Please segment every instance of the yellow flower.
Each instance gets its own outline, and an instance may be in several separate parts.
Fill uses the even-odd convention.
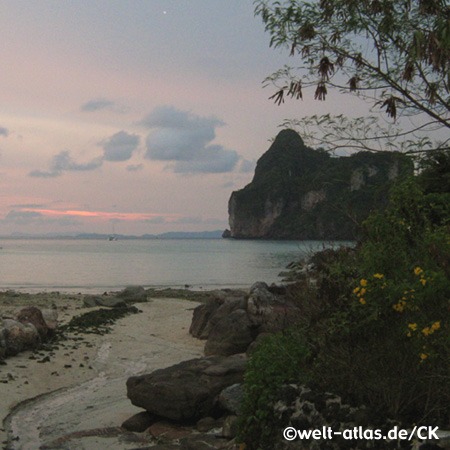
[[[381,279],[385,276],[383,274],[377,273],[372,276],[375,278]]]
[[[367,290],[364,288],[362,288],[360,292],[361,295],[364,295],[365,294]]]
[[[432,330],[428,327],[427,327],[423,329],[422,332],[425,336],[429,336],[428,335],[433,333],[434,330]]]
[[[411,337],[412,336],[410,331],[407,332],[407,337]]]
[[[360,298],[360,303],[363,305],[367,304],[366,303],[366,301],[362,298]]]
[[[423,362],[428,356],[427,354],[423,353],[420,355],[421,362]]]
[[[367,280],[363,279],[361,279],[360,282],[361,286],[363,286],[363,287],[367,286]]]
[[[419,275],[424,272],[423,271],[420,267],[419,267],[417,267],[414,269],[414,273],[415,275]]]
[[[434,323],[431,327],[432,330],[434,331],[440,328],[440,321],[438,321]]]
[[[416,331],[417,329],[417,323],[410,323],[408,326],[411,330]]]
[[[353,290],[353,294],[354,292],[356,294],[358,291],[359,293],[360,287],[359,286],[357,287]]]
[[[423,286],[425,286],[427,282],[428,281],[424,278],[421,278],[419,281],[421,282]]]

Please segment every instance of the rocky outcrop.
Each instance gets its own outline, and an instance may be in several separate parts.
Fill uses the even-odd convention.
[[[357,237],[357,224],[362,222],[374,208],[383,208],[387,205],[389,188],[395,178],[413,174],[413,163],[404,155],[392,152],[380,153],[360,152],[347,157],[334,158],[324,151],[311,149],[305,146],[300,136],[294,130],[282,130],[269,149],[258,161],[252,182],[244,188],[231,194],[228,207],[230,230],[225,237],[240,238],[281,239],[344,239],[351,240]]]
[[[216,415],[220,409],[218,402],[219,395],[226,387],[242,382],[246,364],[246,358],[240,354],[228,357],[218,356],[189,360],[167,368],[158,370],[150,374],[132,377],[127,380],[127,393],[128,397],[134,405],[143,408],[152,415],[176,421],[190,421],[197,420],[203,417]]]
[[[41,310],[35,307],[28,307],[19,311],[15,319],[4,319],[0,318],[0,359],[10,356],[14,356],[23,351],[37,348],[50,334],[54,332],[57,322],[57,312],[45,311],[45,317],[42,313]]]
[[[89,307],[96,307],[96,306],[112,308],[124,308],[131,304],[147,302],[148,300],[147,293],[142,286],[129,286],[124,289],[115,295],[110,295],[106,294],[100,295],[84,295],[83,302],[84,306]]]
[[[206,303],[195,308],[190,329],[192,335],[201,339],[206,339],[205,350],[205,355],[221,355],[225,356],[245,352],[254,341],[262,334],[273,333],[295,324],[301,317],[301,312],[291,299],[285,295],[285,290],[278,286],[269,287],[265,282],[257,282],[250,289],[248,294],[238,291],[219,291]]]

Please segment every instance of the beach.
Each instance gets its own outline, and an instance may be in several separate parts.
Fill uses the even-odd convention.
[[[139,443],[135,434],[125,433],[119,428],[123,421],[142,410],[132,405],[127,398],[125,383],[128,377],[153,371],[185,360],[202,356],[204,343],[190,336],[188,332],[192,317],[192,310],[198,305],[195,301],[168,297],[166,292],[165,298],[150,298],[149,302],[136,304],[140,312],[118,319],[107,334],[69,333],[67,339],[45,346],[43,350],[22,352],[16,356],[7,358],[0,367],[0,415],[3,421],[0,436],[3,448],[31,450],[45,446],[49,448],[82,449],[114,448],[129,449],[149,445],[148,436]],[[23,307],[53,308],[57,310],[60,324],[66,323],[73,317],[94,309],[83,307],[83,294],[64,294],[54,293],[32,294],[12,292],[0,294],[0,312],[3,317],[13,317]]]

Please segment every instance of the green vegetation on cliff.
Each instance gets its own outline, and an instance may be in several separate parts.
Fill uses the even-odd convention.
[[[372,210],[384,208],[388,202],[388,192],[396,178],[412,174],[413,165],[410,159],[399,153],[380,153],[360,152],[348,157],[333,158],[325,151],[312,149],[305,146],[300,136],[294,130],[283,130],[278,135],[268,151],[259,159],[252,182],[241,190],[232,193],[229,204],[231,236],[237,238],[312,239],[354,239],[358,234],[359,225],[366,219]]]

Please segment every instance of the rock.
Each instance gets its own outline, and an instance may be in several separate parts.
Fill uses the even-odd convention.
[[[224,316],[214,325],[209,334],[204,351],[206,356],[213,355],[220,355],[227,356],[245,352],[249,345],[254,339],[256,334],[253,326],[244,310],[236,310]]]
[[[29,323],[24,324],[14,320],[6,319],[2,322],[6,331],[5,354],[7,356],[13,356],[25,350],[36,348],[41,342],[39,334],[36,328],[33,324]]]
[[[189,360],[167,368],[158,370],[150,374],[132,377],[127,380],[127,396],[135,406],[142,407],[152,414],[177,421],[190,420],[197,420],[203,417],[214,415],[217,403],[217,397],[223,389],[233,384],[242,382],[246,364],[246,358],[240,354],[228,357],[216,356]]]
[[[242,403],[244,392],[244,390],[241,384],[235,384],[226,388],[220,393],[219,398],[219,405],[225,410],[235,415],[239,414]]]
[[[257,162],[253,179],[246,187],[231,194],[228,205],[230,232],[230,238],[245,238],[316,240],[353,240],[359,236],[361,230],[345,212],[349,205],[358,205],[358,217],[361,222],[374,210],[383,210],[388,202],[390,179],[394,177],[412,176],[413,172],[413,163],[408,156],[393,152],[382,155],[365,152],[359,152],[347,157],[333,158],[328,153],[307,147],[300,136],[295,131],[285,129],[280,132],[270,147]],[[337,180],[347,180],[344,183]]]
[[[147,302],[147,294],[142,286],[128,286],[123,290],[116,295],[117,298],[123,299],[126,303],[130,303]]]
[[[58,313],[56,309],[42,309],[41,312],[47,327],[50,334],[54,334],[58,326]]]
[[[42,341],[44,341],[47,336],[48,328],[43,316],[41,310],[35,307],[29,307],[21,309],[17,315],[17,319],[20,323],[27,324],[32,324],[37,330]]]
[[[138,413],[128,419],[120,425],[126,430],[133,432],[143,432],[149,428],[156,419],[153,415],[149,414],[146,410],[142,412]]]
[[[215,419],[211,417],[204,417],[197,422],[196,426],[198,431],[201,432],[207,432],[213,429],[215,429],[222,428],[224,420],[222,419],[223,418]]]
[[[128,307],[127,302],[123,299],[115,297],[101,296],[90,295],[86,295],[83,299],[84,306],[89,307],[93,307],[97,306],[114,308],[115,307]]]
[[[190,334],[195,337],[201,339],[207,339],[211,328],[211,324],[209,324],[210,319],[220,306],[223,302],[223,299],[212,298],[207,304],[203,304],[198,306],[194,309],[192,322],[189,331]]]
[[[251,287],[248,302],[247,312],[250,320],[254,325],[258,326],[258,333],[274,333],[284,329],[293,325],[301,319],[301,311],[293,303],[288,301],[284,296],[278,296],[272,293],[273,289],[269,288],[266,283],[258,282]]]
[[[226,417],[226,418],[223,426],[222,435],[227,438],[232,439],[236,437],[238,430],[238,417],[234,415],[233,415]]]
[[[154,423],[149,427],[149,431],[151,435],[155,438],[162,438],[166,439],[170,441],[179,439],[188,436],[193,432],[190,429],[182,427],[178,424],[171,423],[166,421],[159,421]]]
[[[265,322],[265,318],[271,314],[273,308],[272,306],[276,301],[275,295],[269,292],[267,284],[262,282],[257,282],[250,288],[250,293],[247,304],[247,311],[250,319],[252,323],[258,326]]]
[[[225,229],[222,234],[222,238],[228,239],[226,238],[231,238],[231,231],[229,229]]]
[[[224,290],[219,291],[215,291],[207,304],[201,305],[195,308],[191,325],[189,332],[195,337],[202,339],[207,339],[212,328],[220,319],[222,317],[237,309],[246,309],[246,302],[245,293],[241,291],[233,291],[229,292]]]

